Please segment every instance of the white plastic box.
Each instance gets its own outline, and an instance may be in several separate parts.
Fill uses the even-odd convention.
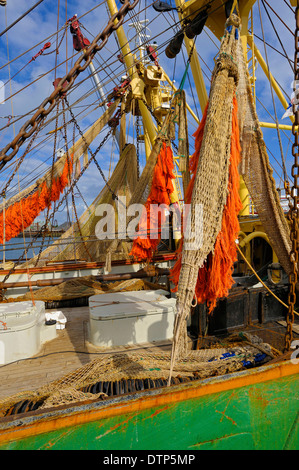
[[[173,335],[173,328],[175,313],[175,298],[167,298],[168,292],[161,290],[155,291],[136,291],[95,295],[89,298],[89,309],[90,313],[89,324],[90,342],[96,346],[107,348],[117,346],[122,346],[171,339]]]
[[[46,341],[54,339],[56,335],[55,325],[49,326],[45,326],[45,303],[41,301],[36,301],[34,306],[31,301],[9,303],[0,305],[0,364],[6,364],[18,360],[30,357],[39,352],[42,344]]]

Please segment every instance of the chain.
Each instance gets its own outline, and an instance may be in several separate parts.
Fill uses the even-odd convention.
[[[78,216],[75,201],[74,191],[72,190],[71,194],[73,209],[74,212],[77,225],[81,239],[83,242],[83,246],[87,254],[91,261],[92,261],[92,257],[89,251],[86,243],[82,233],[81,226]],[[69,157],[68,152],[69,152],[67,140],[67,131],[66,127],[65,116],[64,117],[64,124],[66,140],[65,139],[66,145],[66,150],[68,162],[69,162]],[[73,147],[74,149],[75,141],[75,125],[74,123],[73,130]],[[71,182],[71,175],[69,170],[69,179]]]
[[[299,238],[298,221],[298,212],[299,186],[298,182],[299,174],[299,134],[298,130],[299,120],[299,110],[296,110],[296,106],[294,102],[293,106],[293,110],[295,118],[292,127],[292,131],[295,141],[292,148],[292,153],[294,160],[291,173],[293,178],[293,185],[290,192],[289,205],[289,217],[291,228],[290,234],[291,242],[291,250],[290,257],[292,265],[292,271],[289,275],[290,291],[289,289],[288,301],[289,307],[287,315],[287,329],[285,337],[285,352],[290,350],[293,335],[292,332],[292,328],[294,320],[294,311],[296,300],[296,286],[298,277],[297,273],[298,259],[298,242]],[[296,81],[299,80],[299,8],[297,5],[296,10],[295,51],[294,71],[295,71],[294,91],[296,91]]]
[[[140,99],[146,107],[150,113],[154,118],[159,127],[162,127],[162,123],[159,120],[155,115],[153,110],[152,109],[148,104],[144,98],[140,98]]]
[[[57,132],[55,132],[54,138],[54,142],[52,158],[51,178],[50,181],[50,199],[51,201],[52,193],[52,184],[53,178],[54,164],[56,156],[57,138]],[[35,266],[37,266],[44,246],[45,238],[45,231],[43,231],[42,234],[42,240],[38,255],[35,264]],[[56,130],[58,128],[59,110],[59,101],[57,104],[55,127]],[[47,229],[50,218],[49,220],[49,218],[50,204],[47,209],[45,221],[45,226]]]
[[[139,0],[134,0],[131,5],[130,0],[124,0],[121,8],[109,20],[104,30],[97,35],[85,51],[77,60],[74,65],[64,77],[60,81],[55,89],[49,97],[44,100],[31,118],[23,125],[18,133],[15,137],[0,153],[0,170],[4,167],[6,163],[14,157],[25,140],[31,136],[37,129],[39,124],[54,108],[59,98],[63,96],[72,86],[75,80],[79,74],[86,70],[96,53],[102,49],[106,44],[111,34],[121,26],[127,13],[133,9],[138,4]]]
[[[68,26],[66,25],[68,24],[66,24],[63,34],[56,48],[51,51],[46,53],[44,51],[43,54],[44,56],[49,55],[55,52],[59,54],[59,49],[62,43],[67,31]]]
[[[6,195],[8,189],[20,166],[24,160],[25,157],[29,152],[32,146],[38,135],[40,128],[34,133],[25,151],[18,161],[14,169],[3,190],[2,189],[1,195]]]
[[[75,117],[66,97],[64,98],[68,106],[68,109],[71,115],[73,121],[88,150],[90,153],[94,162],[102,177],[105,183],[105,184],[112,195],[113,200],[118,200],[120,204],[126,207],[119,199],[118,197],[110,186],[106,178],[104,173],[96,159],[96,155],[102,146],[113,132],[115,127],[111,127],[110,130],[106,136],[97,149],[93,152],[88,145],[88,144],[82,131]],[[125,112],[126,112],[124,108],[124,110],[118,114],[118,119],[120,119]]]

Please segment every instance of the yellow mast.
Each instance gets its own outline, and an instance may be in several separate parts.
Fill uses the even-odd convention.
[[[139,107],[143,122],[144,130],[144,136],[146,156],[148,156],[154,144],[157,134],[157,130],[153,123],[151,115],[146,105],[145,87],[145,83],[143,79],[139,77],[136,66],[123,26],[117,28],[116,32],[121,49],[124,61],[131,81],[130,81],[132,92],[132,97],[138,100]],[[111,16],[118,12],[115,0],[107,0],[108,6]],[[179,195],[175,184],[174,186],[174,190],[171,196],[171,202],[174,203],[179,202]]]
[[[139,107],[148,138],[152,147],[157,133],[154,125],[149,111],[144,104],[143,100],[145,100],[144,89],[144,83],[139,77],[137,71],[127,38],[124,31],[123,26],[119,26],[116,32],[128,73],[130,77],[133,97],[137,99]],[[118,10],[116,5],[115,0],[107,0],[107,2],[111,16],[113,16]]]
[[[286,110],[288,106],[289,106],[280,88],[275,79],[271,73],[268,69],[268,67],[260,52],[257,47],[256,47],[252,38],[252,36],[248,35],[246,39],[247,39],[248,44],[253,51],[254,54],[259,63],[260,64],[263,71],[270,82],[277,96]]]

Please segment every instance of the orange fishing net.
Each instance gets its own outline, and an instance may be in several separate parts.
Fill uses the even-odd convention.
[[[239,195],[239,180],[238,165],[240,161],[240,149],[238,118],[238,108],[236,96],[233,100],[232,130],[231,141],[231,149],[229,173],[228,192],[226,203],[223,213],[221,229],[216,239],[214,248],[214,252],[209,254],[202,268],[199,269],[195,293],[198,303],[208,302],[207,303],[210,314],[216,306],[217,299],[227,296],[229,290],[233,284],[233,280],[232,276],[234,263],[237,259],[237,250],[235,242],[238,236],[239,230],[239,226],[238,215],[242,207],[242,205]],[[192,176],[187,190],[185,203],[190,204],[200,153],[207,113],[207,105],[200,125],[194,135],[195,139],[195,152],[190,160],[190,169]],[[183,240],[182,238],[178,251],[178,259],[172,270],[170,278],[175,285],[174,291],[177,291],[178,284],[181,267],[181,257]]]
[[[43,181],[33,194],[9,206],[5,211],[5,240],[8,241],[12,238],[16,237],[22,230],[30,226],[38,215],[45,209],[50,206],[51,202],[54,202],[59,199],[60,195],[68,183],[72,165],[72,156],[67,159],[62,171],[61,175],[53,178],[49,188],[46,181]],[[3,211],[0,215],[0,243],[3,243]]]
[[[130,255],[137,259],[151,259],[159,243],[161,236],[161,228],[166,219],[166,214],[163,207],[158,210],[158,206],[164,204],[166,209],[171,204],[170,196],[174,189],[172,181],[174,177],[173,171],[174,167],[172,150],[164,141],[158,155],[156,164],[154,169],[152,183],[150,192],[139,222],[137,236],[134,240]]]

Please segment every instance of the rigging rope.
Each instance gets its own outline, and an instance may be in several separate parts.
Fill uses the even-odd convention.
[[[282,48],[291,68],[292,72],[294,72],[294,64],[293,66],[290,59],[288,56],[284,46],[276,29],[268,11],[265,5],[265,4],[264,0],[262,0],[262,4],[270,22],[278,40]]]
[[[271,80],[269,80],[273,106],[274,110],[276,126],[279,145],[280,150],[283,169],[284,178],[286,183],[288,181],[288,177],[285,162],[284,156],[281,139],[279,125],[276,108],[274,97],[273,88]],[[260,4],[260,0],[258,0],[258,4],[260,20],[264,44],[264,48],[268,72],[270,75],[270,70],[267,51],[265,43],[265,38],[263,25],[261,11]]]
[[[236,244],[237,249],[239,253],[247,265],[251,270],[258,280],[268,291],[273,297],[285,307],[288,309],[289,309],[289,305],[285,304],[280,298],[275,295],[273,291],[269,288],[259,276],[255,270],[247,259],[242,252],[238,245]],[[295,311],[294,312],[295,314],[299,316],[299,313]]]
[[[20,21],[32,11],[41,3],[44,1],[42,0],[40,0],[28,10],[16,20],[11,24],[4,29],[6,30],[4,30],[0,33],[0,37],[8,31]]]
[[[196,36],[195,36],[192,47],[191,48],[187,62],[183,76],[180,83],[179,90],[183,90],[184,88],[185,83],[187,76],[188,71],[191,60],[195,46]]]
[[[140,218],[137,235],[133,242],[133,246],[130,255],[137,259],[142,259],[151,260],[159,244],[161,236],[161,230],[166,218],[164,207],[169,207],[171,203],[171,195],[174,191],[174,187],[172,181],[174,177],[173,171],[174,167],[172,151],[168,142],[163,142],[155,164],[150,192]],[[162,211],[158,207],[162,207]]]

